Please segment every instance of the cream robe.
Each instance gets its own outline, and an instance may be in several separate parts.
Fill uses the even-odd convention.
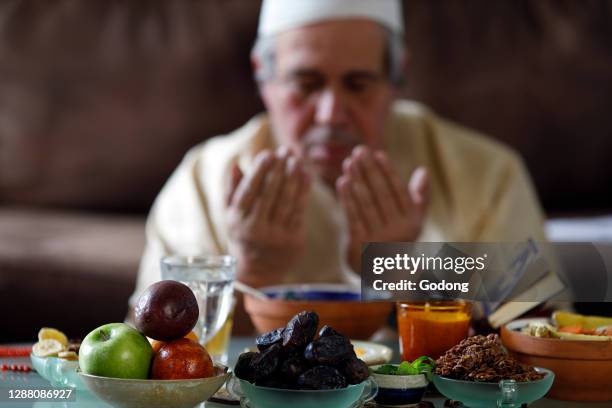
[[[513,151],[499,143],[438,117],[424,106],[411,101],[397,101],[393,106],[385,131],[384,147],[404,180],[408,180],[414,168],[423,165],[429,171],[431,199],[420,241],[516,241],[523,241],[530,237],[537,241],[545,241],[542,213],[528,174],[519,156]],[[264,148],[273,148],[275,143],[266,114],[254,118],[241,128],[228,135],[213,138],[191,149],[158,195],[149,215],[146,228],[147,244],[141,261],[136,291],[130,300],[132,304],[147,286],[160,279],[160,258],[167,254],[221,254],[227,252],[227,230],[225,226],[225,203],[232,163],[238,162],[243,171],[248,169],[255,155]],[[343,254],[348,235],[344,214],[332,191],[321,183],[314,181],[306,213],[307,245],[305,256],[290,274],[278,277],[278,283],[327,282],[346,282],[357,284],[360,278],[347,265]]]

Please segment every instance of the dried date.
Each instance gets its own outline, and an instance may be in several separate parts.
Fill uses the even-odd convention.
[[[318,390],[342,388],[346,387],[346,381],[339,371],[332,367],[326,366],[316,366],[303,373],[298,379],[298,385],[303,389],[309,389]]]
[[[234,372],[237,377],[244,380],[251,382],[254,380],[252,374],[253,371],[250,369],[250,365],[251,361],[258,353],[252,352],[245,352],[247,353],[242,353],[239,357],[237,362],[234,368]]]
[[[370,375],[368,367],[364,362],[355,356],[353,356],[348,359],[342,362],[338,366],[338,368],[341,373],[346,379],[349,384],[358,384],[366,380]]]
[[[281,362],[279,370],[279,374],[285,381],[290,382],[295,382],[299,376],[310,368],[310,366],[303,357],[299,355],[295,355],[289,357]]]
[[[333,336],[323,337],[309,343],[304,352],[304,356],[309,363],[315,365],[330,365],[334,366],[355,355],[352,344],[345,336],[331,335]]]
[[[327,325],[325,325],[320,329],[319,334],[318,332],[319,337],[326,337],[334,335],[338,335],[342,336],[343,335],[331,327]]]
[[[267,349],[255,355],[251,360],[249,364],[250,376],[256,381],[260,381],[272,375],[277,369],[279,365],[282,354],[282,346],[279,344],[274,344]]]
[[[262,334],[256,338],[256,345],[259,350],[262,351],[268,348],[273,345],[282,343],[283,339],[283,335],[285,328],[279,328],[266,333]]]
[[[283,333],[283,346],[291,348],[298,348],[306,346],[310,342],[312,341],[316,333],[319,321],[318,316],[315,312],[309,312],[303,311],[292,318],[287,325]]]

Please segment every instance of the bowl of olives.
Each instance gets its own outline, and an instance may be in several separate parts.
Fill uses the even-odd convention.
[[[329,326],[323,326],[317,333],[319,318],[316,313],[303,311],[294,316],[285,327],[280,327],[257,337],[256,342],[258,351],[241,354],[234,369],[234,375],[230,381],[228,388],[232,394],[240,399],[243,406],[255,408],[286,408],[289,401],[293,408],[347,408],[360,405],[376,396],[378,387],[371,377],[367,365],[355,355],[351,342],[347,337]]]

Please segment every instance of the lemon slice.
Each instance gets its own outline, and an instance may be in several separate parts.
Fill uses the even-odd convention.
[[[601,326],[612,325],[612,318],[597,316],[588,316],[572,313],[560,311],[556,311],[553,315],[553,320],[559,328],[569,326],[578,326],[584,329],[591,330],[595,329]]]
[[[56,340],[60,343],[65,347],[67,347],[69,343],[68,344],[68,339],[66,335],[62,332],[56,329],[52,328],[43,327],[38,334],[38,340],[40,341],[48,339]]]
[[[33,354],[39,357],[43,357],[56,356],[60,352],[65,350],[65,346],[57,340],[53,339],[44,339],[33,345],[32,350]]]

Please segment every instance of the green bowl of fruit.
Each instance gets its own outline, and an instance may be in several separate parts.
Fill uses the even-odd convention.
[[[135,327],[122,323],[110,323],[94,329],[84,338],[79,351],[79,376],[89,391],[115,408],[191,408],[205,401],[221,388],[229,376],[227,367],[214,364],[208,351],[190,336],[199,316],[199,307],[195,296],[189,287],[177,281],[165,280],[153,284],[141,295],[135,308]]]
[[[207,400],[221,388],[226,381],[229,375],[227,368],[217,365],[213,376],[207,378],[172,380],[133,379],[102,377],[79,372],[80,377],[88,389],[96,396],[114,407],[121,408],[191,408]]]

